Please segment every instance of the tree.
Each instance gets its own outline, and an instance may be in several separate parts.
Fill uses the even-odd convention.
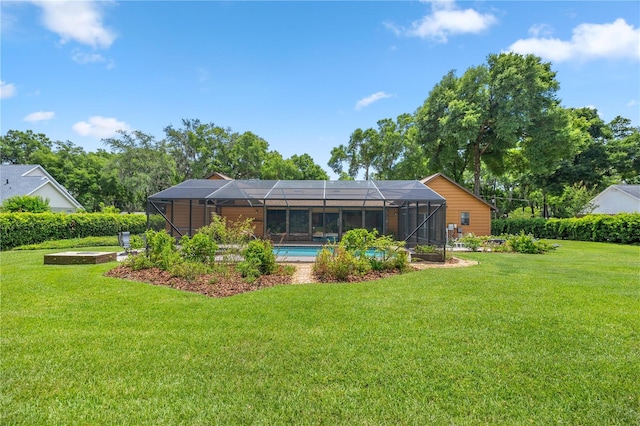
[[[436,85],[423,105],[417,112],[417,120],[421,141],[429,158],[431,168],[438,166],[458,182],[469,165],[473,168],[474,194],[480,196],[482,164],[490,171],[499,175],[503,170],[503,158],[511,148],[523,147],[525,155],[549,151],[552,144],[567,144],[566,140],[551,139],[542,132],[563,127],[563,115],[557,111],[559,103],[556,95],[559,85],[549,63],[544,63],[537,56],[511,53],[489,55],[486,65],[469,68],[459,79],[452,70]],[[527,145],[535,145],[535,149],[527,149]]]
[[[294,155],[289,159],[296,169],[297,175],[294,179],[305,180],[328,180],[329,178],[326,172],[319,165],[315,163],[310,155],[305,153],[299,156],[298,155]]]
[[[224,165],[226,153],[233,139],[237,137],[230,129],[217,126],[213,123],[202,123],[197,119],[182,119],[183,128],[175,129],[171,124],[164,129],[167,139],[169,151],[176,163],[176,167],[180,180],[206,178],[211,172],[222,171]]]
[[[427,162],[422,148],[418,143],[418,132],[413,115],[404,113],[398,116],[395,121],[389,118],[378,121],[379,147],[378,155],[374,159],[375,179],[419,179],[424,177],[428,174]]]
[[[224,157],[220,158],[222,172],[235,179],[255,179],[260,177],[260,171],[264,161],[267,156],[268,142],[262,138],[250,132],[246,132],[231,140],[228,148],[225,153]]]
[[[378,132],[372,128],[364,130],[358,128],[351,134],[348,146],[341,145],[332,149],[330,159],[328,163],[329,167],[337,174],[343,173],[343,162],[348,165],[347,175],[354,179],[362,169],[364,173],[364,179],[369,180],[372,167],[373,167],[375,158],[379,151],[380,139]]]
[[[538,187],[553,195],[560,196],[566,186],[570,186],[580,182],[589,189],[596,189],[608,186],[611,181],[613,170],[610,166],[607,156],[607,141],[611,136],[611,131],[599,116],[596,109],[586,107],[582,108],[572,108],[567,110],[570,118],[570,132],[574,147],[574,154],[561,161],[560,167],[548,175],[539,175],[536,180]]]
[[[380,179],[412,179],[423,177],[426,164],[421,147],[417,143],[417,129],[414,124],[414,117],[410,114],[402,114],[394,121],[391,117],[377,121],[377,129],[371,128],[365,130],[356,129],[352,134],[348,145],[340,145],[332,150],[329,165],[335,173],[353,178],[357,177],[360,172],[364,172],[364,176],[366,180],[373,178]],[[346,174],[343,169],[346,164],[347,168]]]
[[[145,208],[147,198],[154,193],[164,189],[176,183],[176,168],[175,163],[169,154],[165,141],[156,141],[153,136],[138,131],[128,132],[119,130],[120,137],[106,139],[102,141],[118,154],[109,163],[108,168],[117,172],[118,179],[123,191],[123,199],[118,201],[126,211],[139,211]]]
[[[630,184],[636,184],[640,183],[640,127],[633,127],[629,119],[617,116],[608,125],[612,135],[612,139],[607,145],[607,153],[609,161],[617,176],[620,180]]]
[[[34,132],[28,129],[26,132],[15,130],[9,130],[6,135],[0,137],[0,158],[2,164],[40,164],[34,155],[41,155],[51,152],[52,144],[51,140],[43,134]]]

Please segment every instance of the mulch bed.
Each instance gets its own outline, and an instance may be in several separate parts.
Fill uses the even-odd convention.
[[[225,297],[278,285],[292,284],[292,276],[279,273],[262,276],[252,283],[246,283],[239,273],[233,272],[222,274],[209,274],[200,276],[190,281],[184,278],[173,276],[168,272],[157,268],[144,269],[136,271],[125,265],[121,265],[106,272],[105,276],[147,283],[154,285],[169,287],[201,294],[211,297]],[[373,271],[361,276],[353,276],[348,279],[349,283],[375,280],[392,276],[401,273],[397,271]],[[315,277],[318,282],[330,282]]]
[[[291,276],[281,274],[265,275],[250,283],[246,282],[239,273],[231,272],[223,274],[210,274],[202,275],[191,281],[181,277],[172,276],[169,272],[156,268],[143,269],[136,271],[124,265],[121,265],[106,272],[106,276],[148,283],[153,285],[169,287],[181,290],[193,292],[212,297],[225,297],[269,287],[291,283]]]

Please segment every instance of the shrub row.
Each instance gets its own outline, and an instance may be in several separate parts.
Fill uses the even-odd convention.
[[[40,243],[46,241],[88,237],[113,236],[122,231],[128,231],[134,234],[145,233],[147,221],[146,215],[134,214],[125,215],[108,213],[78,213],[74,214],[54,213],[0,213],[0,247],[4,250],[23,245]],[[153,215],[151,219],[152,228],[163,228],[165,219],[158,215]]]
[[[580,218],[558,219],[545,219],[541,218],[523,219],[500,219],[492,221],[492,235],[511,234],[518,234],[522,232],[533,235],[538,238],[546,238],[601,242],[625,243],[627,244],[640,243],[640,214],[636,213],[631,214],[623,213],[615,215],[588,215]]]

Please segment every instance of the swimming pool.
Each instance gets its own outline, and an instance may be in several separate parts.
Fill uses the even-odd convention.
[[[283,245],[278,246],[274,246],[273,251],[276,256],[289,257],[311,257],[315,258],[320,251],[322,250],[322,246],[305,246]]]
[[[274,254],[279,257],[304,257],[315,258],[320,251],[322,250],[323,246],[306,246],[284,245],[280,245],[278,246],[274,246],[273,249]],[[367,251],[367,256],[382,256],[383,252],[377,252],[372,249]]]

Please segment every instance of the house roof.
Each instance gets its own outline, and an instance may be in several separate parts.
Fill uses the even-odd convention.
[[[191,179],[152,195],[148,200],[195,199],[220,200],[247,200],[256,201],[279,200],[338,200],[351,201],[355,200],[366,201],[384,201],[400,204],[411,201],[444,203],[445,199],[419,181],[334,181],[312,180],[225,180]]]
[[[76,208],[82,208],[81,204],[40,165],[0,165],[0,203],[6,199],[15,196],[19,196],[32,195],[41,188],[47,185],[51,185]]]
[[[624,185],[620,184],[622,185],[612,185],[612,187],[621,191],[635,198],[636,199],[640,200],[640,185]]]
[[[482,198],[477,196],[453,180],[447,176],[441,173],[437,173],[426,177],[419,181],[426,185],[431,181],[438,177],[441,177],[460,189],[481,202],[485,204],[493,210],[497,210],[496,206],[486,201]]]
[[[205,178],[208,179],[214,179],[229,180],[233,180],[232,178],[222,173],[218,172],[214,172],[212,173]]]

